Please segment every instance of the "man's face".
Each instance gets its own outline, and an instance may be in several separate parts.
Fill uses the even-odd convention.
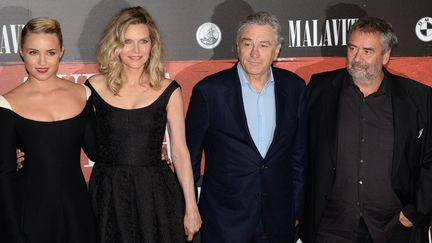
[[[383,76],[382,68],[389,60],[391,50],[383,51],[380,34],[376,33],[367,33],[356,30],[351,33],[349,40],[347,51],[347,69],[353,79],[357,83],[370,84],[374,81]]]
[[[268,78],[270,67],[272,63],[277,57],[282,46],[276,42],[274,34],[270,25],[265,25],[249,24],[244,27],[241,33],[237,46],[238,57],[248,79],[255,78]]]

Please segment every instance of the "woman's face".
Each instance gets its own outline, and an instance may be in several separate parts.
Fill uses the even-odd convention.
[[[144,24],[133,24],[128,27],[125,32],[124,37],[124,41],[122,50],[120,54],[120,58],[125,68],[136,69],[143,69],[146,63],[149,58],[151,50],[151,41],[148,27]]]
[[[24,63],[29,75],[29,79],[36,79],[41,81],[50,79],[56,76],[58,70],[61,57],[63,53],[63,48],[60,44],[57,35],[53,34],[41,33],[29,33],[26,38],[20,51],[20,53],[24,61]]]

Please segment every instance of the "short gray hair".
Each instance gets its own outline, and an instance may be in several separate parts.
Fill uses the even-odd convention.
[[[349,36],[351,36],[352,32],[356,31],[360,31],[364,33],[378,33],[381,37],[381,42],[383,49],[383,53],[391,49],[392,49],[398,45],[398,39],[390,23],[382,19],[374,17],[366,17],[360,19],[354,23],[351,27],[349,32]]]
[[[267,12],[261,11],[250,15],[244,20],[240,22],[237,32],[236,42],[239,43],[240,39],[241,33],[246,26],[251,24],[262,25],[270,25],[274,34],[274,38],[277,44],[282,44],[283,40],[280,22],[279,21],[276,16],[269,13]]]

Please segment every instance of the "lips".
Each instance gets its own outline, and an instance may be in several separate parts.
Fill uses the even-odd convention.
[[[128,56],[129,59],[136,61],[138,61],[142,59],[142,56]]]
[[[251,65],[257,66],[261,65],[261,62],[255,61],[250,61],[250,60],[247,62]]]
[[[36,68],[36,71],[40,73],[45,73],[50,69],[46,68]]]
[[[369,67],[368,66],[367,64],[363,64],[359,62],[351,62],[353,63],[349,63],[351,64],[349,65],[351,69],[357,71],[365,70]]]

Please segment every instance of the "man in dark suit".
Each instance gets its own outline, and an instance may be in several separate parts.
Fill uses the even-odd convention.
[[[423,84],[390,73],[384,67],[389,61],[392,48],[397,45],[397,38],[390,24],[378,18],[365,18],[357,21],[350,29],[347,53],[347,68],[313,75],[308,86],[308,118],[309,138],[308,143],[309,165],[306,194],[305,215],[300,227],[301,237],[304,243],[320,242],[343,243],[358,243],[362,242],[391,243],[423,242],[423,229],[432,208],[432,147],[431,114],[432,110],[431,89]]]
[[[305,84],[303,80],[292,72],[272,67],[273,61],[277,58],[282,42],[280,25],[277,18],[263,11],[250,16],[240,24],[237,36],[237,49],[239,62],[231,68],[206,77],[194,87],[186,119],[187,141],[191,156],[195,179],[199,179],[201,158],[203,148],[205,153],[205,167],[199,202],[200,211],[203,221],[201,236],[204,243],[250,243],[255,242],[288,243],[293,241],[295,221],[301,217],[303,205],[304,176],[306,137],[306,117]]]

